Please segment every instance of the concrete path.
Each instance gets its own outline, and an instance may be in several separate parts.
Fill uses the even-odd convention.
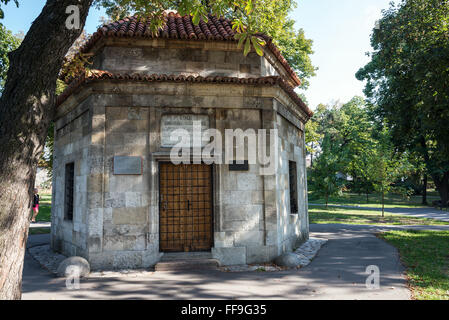
[[[30,227],[31,229],[34,228],[51,228],[51,223],[49,222],[42,222],[38,221],[35,223],[30,223]]]
[[[430,207],[420,208],[422,207],[412,208],[407,208],[396,207],[392,208],[385,208],[386,213],[402,215],[408,216],[412,216],[418,218],[427,218],[445,221],[449,222],[449,212],[445,211],[438,210]],[[354,209],[361,210],[377,211],[381,212],[383,208],[371,207],[350,206],[342,205],[329,205],[329,207]],[[309,206],[325,206],[322,204],[309,204]]]
[[[23,299],[195,299],[333,299],[350,300],[359,299],[363,300],[378,299],[411,299],[404,275],[404,269],[399,260],[397,250],[383,241],[375,237],[376,227],[336,225],[311,225],[311,236],[329,239],[328,243],[322,248],[310,265],[300,270],[276,272],[229,273],[214,271],[157,272],[144,276],[126,275],[115,277],[90,278],[81,281],[81,289],[76,291],[66,289],[64,279],[56,278],[44,271],[36,261],[26,254],[23,279]],[[364,272],[369,265],[377,265],[380,269],[380,290],[367,290],[365,283],[368,275]],[[29,247],[49,242],[49,235],[30,236]]]

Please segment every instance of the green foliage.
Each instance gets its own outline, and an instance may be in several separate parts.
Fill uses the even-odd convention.
[[[326,136],[323,141],[321,147],[322,151],[315,163],[312,169],[311,180],[311,187],[314,194],[324,198],[327,206],[328,202],[330,196],[340,195],[346,181],[338,174],[341,172],[343,160],[342,158],[342,154],[338,152],[338,147],[337,145],[330,136]]]
[[[374,142],[372,121],[369,118],[368,110],[363,99],[355,96],[352,100],[342,106],[335,105],[331,107],[323,105],[319,105],[308,127],[312,131],[306,132],[306,141],[309,153],[318,153],[322,147],[320,145],[325,137],[332,137],[333,141],[336,146],[335,154],[341,159],[341,172],[354,178],[350,185],[353,191],[369,193],[373,191],[372,183],[369,179],[368,166],[368,162]]]
[[[407,160],[409,165],[405,174],[406,179],[401,183],[402,187],[406,189],[414,194],[419,195],[423,195],[425,186],[424,184],[424,180],[427,173],[425,162],[422,156],[416,152],[414,153],[407,153],[408,158]]]
[[[369,116],[369,111],[364,100],[360,97],[354,97],[352,100],[342,106],[340,110],[342,120],[339,130],[342,141],[341,147],[348,155],[344,171],[353,178],[352,187],[355,192],[368,194],[372,192],[374,188],[369,165],[370,160],[373,156],[373,148],[375,144],[373,123]]]
[[[9,68],[9,59],[8,54],[12,51],[18,48],[22,40],[13,35],[11,31],[6,29],[0,22],[0,92],[4,85],[6,80],[7,72]]]
[[[307,122],[305,130],[306,132],[305,138],[306,146],[307,153],[311,155],[313,157],[317,152],[316,146],[317,147],[318,147],[320,142],[323,137],[323,135],[318,132],[319,128],[319,124],[314,117]]]
[[[405,195],[405,188],[400,188],[396,185],[397,181],[402,179],[406,173],[411,171],[407,153],[397,152],[391,142],[389,129],[380,127],[372,118],[371,109],[361,97],[354,97],[351,101],[341,106],[335,105],[330,107],[319,105],[309,127],[313,130],[306,135],[306,143],[314,142],[316,147],[309,152],[321,153],[313,164],[311,175],[311,187],[315,192],[321,192],[321,196],[328,197],[341,191],[342,187],[350,188],[352,192],[363,193],[368,195],[375,191],[380,192],[382,196],[391,191]],[[337,176],[345,177],[343,183]],[[346,177],[352,177],[347,181]]]
[[[378,28],[373,31],[371,43],[374,50],[371,54],[371,61],[355,75],[360,80],[366,80],[365,94],[376,107],[372,109],[377,120],[386,124],[391,131],[392,140],[399,149],[406,150],[411,154],[417,154],[425,161],[426,169],[431,175],[439,190],[442,198],[448,199],[449,167],[449,91],[449,32],[449,4],[447,0],[403,0],[398,6],[392,5],[390,9],[385,11]]]
[[[405,189],[400,187],[394,187],[395,182],[402,178],[408,170],[409,164],[408,160],[405,154],[400,154],[396,153],[391,141],[390,133],[387,128],[382,128],[377,134],[377,139],[372,153],[368,161],[368,168],[369,180],[373,183],[374,189],[382,195],[382,208],[384,209],[384,196],[394,189],[397,193],[401,193],[405,196],[408,196]],[[384,215],[384,211],[382,211],[382,215]]]
[[[311,155],[313,161],[314,156],[318,155],[320,150],[320,145],[323,140],[325,136],[331,129],[330,123],[333,122],[335,108],[329,109],[325,104],[320,104],[315,111],[313,117],[307,122],[305,135],[306,149],[308,154]]]
[[[312,47],[313,41],[306,38],[303,29],[295,30],[294,24],[296,22],[288,16],[296,6],[296,2],[292,0],[280,0],[276,1],[268,0],[259,0],[253,2],[257,4],[247,19],[243,21],[250,26],[254,32],[258,32],[266,34],[271,37],[293,69],[297,72],[302,82],[301,88],[306,89],[309,85],[308,79],[314,76],[317,69],[313,66],[310,57],[313,53]],[[238,11],[229,16],[230,18],[239,20],[241,18]]]

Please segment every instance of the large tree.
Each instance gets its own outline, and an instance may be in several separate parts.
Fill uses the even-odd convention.
[[[445,0],[403,0],[400,4],[391,6],[384,14],[378,26],[373,32],[371,42],[374,51],[370,54],[372,60],[356,74],[358,79],[367,81],[365,93],[375,106],[374,111],[378,121],[387,125],[391,131],[392,139],[397,147],[412,154],[417,153],[425,162],[427,171],[435,183],[444,204],[448,204],[449,196],[449,54],[449,2]]]
[[[0,99],[0,143],[2,150],[0,157],[0,299],[17,299],[21,297],[21,281],[25,247],[28,234],[32,189],[34,184],[36,167],[42,151],[50,122],[53,116],[56,82],[65,55],[72,44],[81,33],[81,29],[67,29],[66,24],[66,8],[73,4],[74,0],[48,0],[41,13],[33,23],[18,49],[9,54],[10,65],[3,93]],[[80,0],[76,2],[79,9],[81,23],[84,24],[92,0]]]
[[[18,49],[9,54],[10,65],[3,93],[0,99],[0,144],[2,148],[0,159],[0,299],[19,299],[21,295],[21,280],[25,248],[28,232],[32,193],[36,169],[54,112],[55,92],[57,79],[67,53],[69,49],[82,32],[88,12],[94,0],[47,0],[43,10],[33,23]],[[257,36],[259,21],[276,20],[276,16],[268,16],[272,12],[261,7],[268,5],[276,6],[277,1],[231,0],[211,0],[207,1],[193,0],[117,0],[111,1],[95,0],[98,5],[110,3],[142,15],[153,17],[152,27],[156,31],[162,22],[161,14],[164,9],[177,8],[181,13],[192,14],[194,23],[198,23],[202,19],[206,19],[209,12],[221,16],[238,11],[234,26],[240,34],[241,43],[246,54],[253,47],[260,55],[263,42]],[[79,10],[79,29],[67,28],[66,20],[75,12],[66,10],[75,4]],[[0,4],[7,3],[11,0],[0,0]]]

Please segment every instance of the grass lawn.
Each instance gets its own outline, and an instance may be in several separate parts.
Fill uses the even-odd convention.
[[[330,207],[327,209],[323,206],[311,206],[309,209],[309,215],[310,223],[317,224],[333,224],[337,223],[344,224],[370,225],[368,224],[384,225],[449,225],[449,222],[434,220],[435,219],[417,218],[409,216],[404,216],[386,213],[383,219],[380,211],[364,210],[351,209],[347,208]]]
[[[51,230],[50,228],[30,228],[29,231],[29,235],[34,235],[45,234],[49,234]]]
[[[51,222],[51,193],[40,193],[40,198],[39,213],[36,219],[36,221],[49,222]]]
[[[402,262],[407,269],[407,277],[414,299],[423,300],[449,300],[449,231],[392,231],[379,234],[378,236],[397,248],[398,248]]]
[[[370,195],[367,203],[366,195],[362,195],[350,193],[345,192],[342,196],[338,197],[332,197],[328,200],[330,205],[342,205],[353,206],[382,208],[381,200],[381,196],[378,194],[374,194]],[[402,207],[426,207],[421,204],[422,198],[421,196],[413,196],[409,199],[406,199],[399,195],[392,194],[388,194],[385,198],[385,208]],[[325,204],[324,199],[315,198],[311,192],[309,192],[309,202],[315,204]],[[429,192],[428,198],[428,202],[431,204],[433,200],[439,200],[439,198],[435,192]]]

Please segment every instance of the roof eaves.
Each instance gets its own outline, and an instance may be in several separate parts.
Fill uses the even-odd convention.
[[[97,81],[106,80],[128,81],[151,82],[177,82],[206,83],[229,84],[263,85],[279,85],[298,106],[306,113],[308,117],[312,117],[313,113],[296,93],[293,88],[280,77],[276,76],[253,78],[224,77],[220,76],[211,77],[191,76],[177,75],[155,74],[150,75],[137,73],[131,74],[121,74],[100,70],[90,70],[89,75],[83,75],[77,78],[57,97],[56,106],[60,106],[71,95],[76,92],[79,88],[85,84]]]

